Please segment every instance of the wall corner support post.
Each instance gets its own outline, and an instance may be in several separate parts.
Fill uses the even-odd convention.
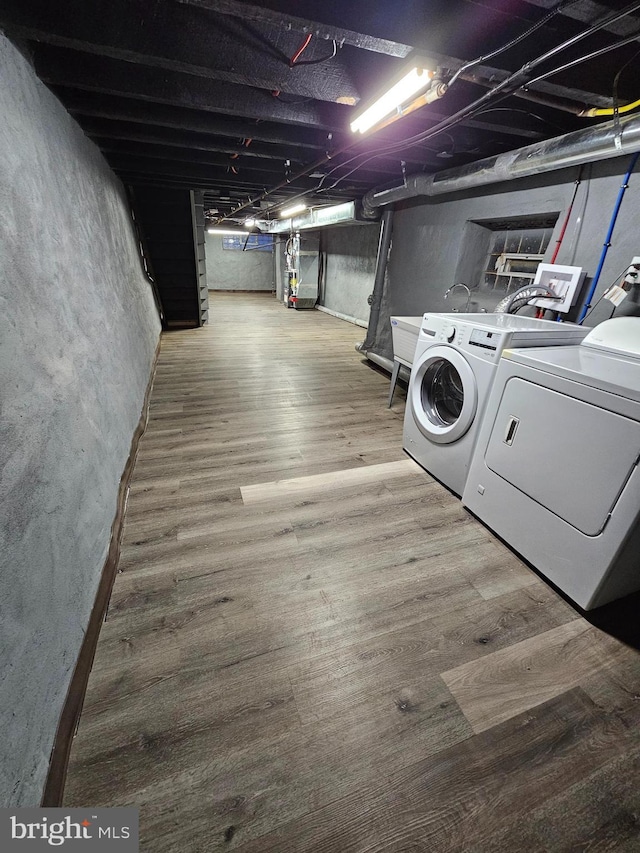
[[[359,349],[365,352],[369,350],[375,342],[384,287],[388,259],[392,238],[394,207],[389,207],[384,210],[381,221],[381,227],[377,255],[371,306],[367,334],[365,340]]]

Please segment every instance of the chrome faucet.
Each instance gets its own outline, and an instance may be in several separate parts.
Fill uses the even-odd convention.
[[[467,300],[465,306],[464,312],[467,314],[471,295],[471,291],[469,287],[465,284],[460,282],[461,283],[456,283],[447,289],[444,294],[444,299],[447,299],[450,293],[456,289],[454,288],[460,287],[464,288],[467,293]],[[453,311],[457,311],[459,309],[453,309]]]

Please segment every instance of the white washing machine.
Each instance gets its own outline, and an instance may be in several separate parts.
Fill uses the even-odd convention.
[[[483,421],[463,497],[466,506],[583,609],[591,609],[640,589],[640,317],[624,317],[604,322],[590,332],[579,346],[506,351],[502,357]]]
[[[577,344],[589,330],[580,326],[506,314],[426,313],[423,318],[416,347],[405,412],[403,440],[403,447],[418,463],[457,495],[462,494],[481,418],[502,352],[507,347],[533,347]]]

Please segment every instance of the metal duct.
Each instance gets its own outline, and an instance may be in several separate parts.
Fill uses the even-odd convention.
[[[354,201],[344,203],[328,207],[315,209],[303,215],[293,217],[293,219],[273,220],[268,222],[262,229],[267,233],[287,233],[293,230],[295,231],[349,223],[360,224],[356,218],[356,205]]]
[[[413,197],[441,195],[471,189],[480,186],[510,180],[615,157],[640,151],[640,116],[632,115],[619,120],[618,125],[613,121],[601,124],[475,162],[463,167],[447,170],[431,175],[420,174],[407,177],[404,184],[390,189],[372,190],[363,197],[363,215],[373,217],[377,208]]]

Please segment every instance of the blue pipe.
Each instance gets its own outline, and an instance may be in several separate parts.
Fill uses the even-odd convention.
[[[618,194],[605,240],[596,272],[594,276],[584,305],[579,316],[578,323],[582,323],[591,306],[591,301],[596,291],[608,251],[611,245],[611,241],[616,222],[625,192],[628,187],[630,178],[640,154],[640,151],[632,156],[628,170],[624,178]]]

